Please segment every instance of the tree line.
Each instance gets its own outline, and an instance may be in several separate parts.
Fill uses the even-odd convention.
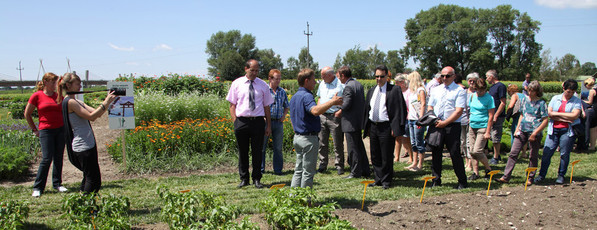
[[[404,26],[407,42],[406,46],[400,50],[381,51],[376,46],[365,49],[358,46],[337,55],[333,68],[349,66],[357,78],[372,79],[374,74],[373,70],[377,64],[385,63],[393,74],[413,71],[405,67],[410,58],[419,66],[415,69],[428,78],[440,71],[443,66],[453,66],[457,73],[484,72],[490,69],[496,69],[502,80],[522,81],[527,72],[540,80],[546,81],[550,80],[554,81],[581,75],[594,75],[597,71],[596,63],[588,62],[581,65],[574,55],[567,54],[560,58],[552,58],[550,49],[542,50],[542,45],[535,40],[535,35],[539,32],[541,23],[533,19],[525,12],[514,9],[509,5],[501,5],[491,9],[479,9],[440,4],[427,10],[417,13],[414,18],[408,19]],[[280,69],[284,78],[292,78],[297,75],[300,69],[308,67],[318,70],[319,65],[308,52],[306,47],[301,48],[297,57],[290,56],[284,65],[280,56],[272,49],[260,49],[255,46],[255,37],[250,34],[242,34],[238,29],[226,32],[220,31],[212,35],[207,42],[206,52],[209,56],[208,60],[208,73],[212,76],[217,76],[225,80],[232,80],[245,74],[243,67],[246,60],[255,59],[260,61],[260,78],[267,79],[268,71],[273,68]]]

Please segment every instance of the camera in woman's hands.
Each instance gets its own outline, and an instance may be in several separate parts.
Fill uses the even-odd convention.
[[[109,92],[112,92],[114,95],[119,96],[125,96],[126,94],[126,89],[124,88],[113,88],[109,89]]]

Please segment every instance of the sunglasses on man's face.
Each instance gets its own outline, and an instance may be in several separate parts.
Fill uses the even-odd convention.
[[[386,76],[382,75],[377,75],[373,77],[377,78],[383,78]]]
[[[441,75],[441,77],[446,78],[448,78],[452,76],[452,74],[448,74],[446,75]]]

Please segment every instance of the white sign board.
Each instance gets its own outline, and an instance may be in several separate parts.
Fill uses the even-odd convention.
[[[117,99],[111,104],[108,106],[109,128],[112,129],[135,129],[134,104],[134,86],[132,82],[118,82],[112,81],[108,82],[107,86],[109,90],[116,89],[117,93],[122,93],[125,95],[118,95]]]

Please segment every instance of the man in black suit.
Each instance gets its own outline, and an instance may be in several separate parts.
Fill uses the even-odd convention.
[[[342,132],[344,132],[347,144],[348,159],[351,169],[351,173],[345,178],[353,178],[366,177],[370,176],[370,171],[368,158],[366,152],[361,136],[364,118],[364,103],[365,105],[364,90],[362,84],[352,78],[350,67],[344,66],[338,70],[337,75],[340,80],[345,86],[342,97],[344,101],[341,107],[341,122]]]
[[[373,165],[375,174],[375,183],[368,186],[383,186],[384,189],[388,189],[391,185],[393,174],[393,155],[395,143],[395,136],[403,136],[405,132],[407,109],[402,93],[401,88],[387,83],[388,79],[388,68],[384,65],[378,65],[375,70],[375,78],[378,85],[368,90],[365,106],[365,120],[364,137],[370,136],[370,149],[371,161]]]

